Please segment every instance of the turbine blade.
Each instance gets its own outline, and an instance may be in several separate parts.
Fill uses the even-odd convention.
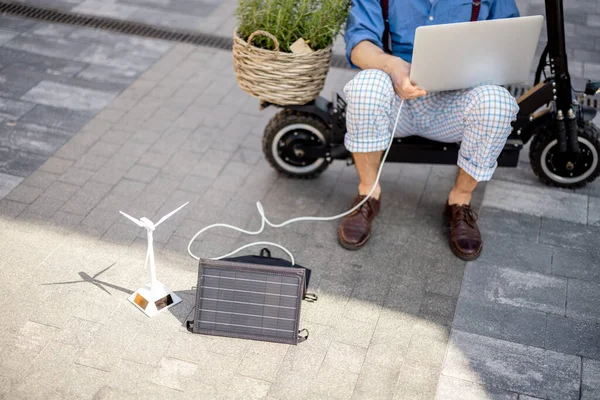
[[[170,217],[177,212],[190,203],[188,202],[187,202],[175,210],[164,216],[155,224],[155,227],[159,226],[159,225]]]
[[[131,216],[121,211],[119,211],[120,213],[130,220],[138,225],[138,226],[146,228],[145,227],[145,226],[142,222]]]

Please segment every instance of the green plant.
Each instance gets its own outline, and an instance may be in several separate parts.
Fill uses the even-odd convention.
[[[238,34],[246,41],[255,30],[264,30],[274,35],[279,42],[281,51],[290,52],[290,46],[297,40],[303,38],[313,50],[323,49],[330,45],[341,30],[347,18],[350,6],[350,0],[239,0],[236,15],[238,22]],[[253,45],[265,49],[274,50],[274,44],[271,39],[258,35],[253,40]]]

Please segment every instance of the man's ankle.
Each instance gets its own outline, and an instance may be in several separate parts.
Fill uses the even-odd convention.
[[[369,194],[373,188],[373,184],[367,185],[359,184],[359,189],[358,187],[359,195],[365,195],[365,196]],[[381,192],[381,188],[379,184],[378,184],[371,195],[371,197],[376,199],[379,200]]]
[[[472,198],[472,194],[473,193],[464,191],[458,190],[455,188],[451,190],[451,191],[448,198],[448,204],[451,205],[470,205]]]

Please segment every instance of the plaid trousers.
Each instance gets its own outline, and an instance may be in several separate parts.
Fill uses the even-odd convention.
[[[485,84],[471,89],[430,93],[420,98],[405,101],[394,136],[401,137],[416,135],[437,141],[449,143],[461,143],[457,165],[479,182],[490,180],[497,166],[497,159],[501,152],[512,129],[511,122],[515,120],[519,109],[516,99],[503,87]],[[401,100],[394,91],[391,79],[385,72],[373,69],[360,71],[343,89],[347,102],[345,147],[351,152],[371,152],[385,150],[389,142]]]

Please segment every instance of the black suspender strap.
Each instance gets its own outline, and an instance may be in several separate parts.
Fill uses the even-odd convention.
[[[389,0],[381,0],[382,13],[384,22],[384,29],[382,41],[383,43],[383,49],[386,53],[391,54],[392,52],[391,40],[391,36],[388,16]]]
[[[389,0],[380,0],[381,4],[383,20],[384,20],[384,29],[382,41],[383,43],[383,50],[387,53],[392,54],[391,35],[390,30],[388,13],[389,7]],[[481,0],[474,0],[472,4],[471,22],[478,21],[481,5]]]
[[[474,0],[472,4],[472,11],[471,18],[471,22],[477,21],[478,19],[481,5],[481,1],[479,0]]]

